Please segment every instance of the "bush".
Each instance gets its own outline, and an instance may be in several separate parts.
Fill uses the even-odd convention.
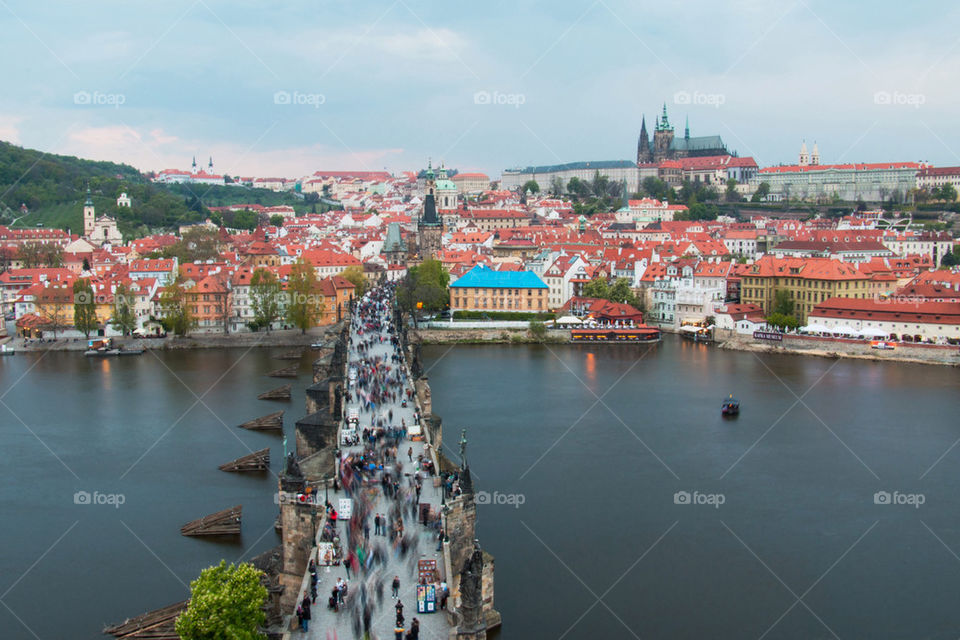
[[[542,321],[550,320],[554,319],[554,314],[550,313],[524,312],[505,312],[483,311],[473,311],[460,310],[452,312],[454,320],[478,320],[531,321],[535,320]]]

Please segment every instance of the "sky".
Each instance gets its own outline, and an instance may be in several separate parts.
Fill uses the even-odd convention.
[[[679,136],[688,116],[692,135],[721,135],[729,148],[765,166],[795,162],[802,141],[818,144],[822,162],[926,161],[938,166],[960,165],[960,134],[955,117],[960,91],[953,69],[960,68],[960,3],[871,2],[735,0],[652,2],[632,0],[440,2],[418,1],[287,0],[283,2],[191,0],[146,3],[140,0],[81,2],[0,0],[1,49],[7,89],[0,98],[0,139],[46,151],[129,163],[143,171],[188,167],[194,155],[205,165],[212,155],[215,172],[243,176],[298,177],[320,170],[416,170],[431,160],[464,171],[483,171],[496,179],[504,168],[577,161],[634,159],[642,115],[651,128],[664,103]]]

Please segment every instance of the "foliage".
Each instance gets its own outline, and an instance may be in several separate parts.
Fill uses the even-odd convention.
[[[774,297],[774,302],[772,312],[774,314],[793,315],[795,307],[795,302],[792,298],[789,291],[784,289],[775,290]]]
[[[134,300],[133,295],[128,286],[124,284],[120,284],[114,291],[114,303],[113,312],[110,323],[115,329],[120,331],[125,336],[130,335],[137,327],[137,322],[134,310]]]
[[[213,259],[219,257],[219,238],[218,231],[204,227],[195,227],[185,231],[180,240],[164,249],[162,255],[166,258],[177,258],[180,264]]]
[[[664,180],[652,176],[645,178],[642,182],[642,192],[649,197],[659,200],[666,200],[670,202],[677,202],[677,194]]]
[[[258,268],[253,273],[250,283],[250,295],[251,305],[254,316],[254,324],[258,327],[265,327],[269,333],[274,322],[282,317],[283,311],[283,294],[281,284],[273,272],[263,268]]]
[[[634,293],[627,278],[617,278],[611,286],[604,278],[598,276],[583,286],[581,293],[582,297],[597,298],[627,304],[641,311],[645,311],[643,299]]]
[[[777,312],[769,314],[765,319],[766,323],[771,326],[776,328],[789,330],[796,329],[799,325],[799,321],[795,316],[781,313],[775,313]]]
[[[770,191],[770,184],[766,181],[762,181],[758,186],[755,192],[751,197],[751,202],[758,203],[762,201],[765,197],[769,195]]]
[[[429,311],[441,311],[449,306],[449,274],[439,261],[431,259],[420,264],[409,268],[406,277],[400,284],[397,291],[398,302],[403,309],[415,316],[418,310]]]
[[[361,266],[357,265],[351,265],[345,269],[339,275],[355,285],[355,297],[360,297],[367,291],[367,280],[365,275]]]
[[[302,333],[314,326],[322,313],[324,305],[319,291],[316,273],[311,262],[302,258],[293,263],[287,285],[286,319],[295,327],[300,329]]]
[[[529,192],[533,194],[536,194],[540,192],[540,186],[536,181],[531,179],[525,182],[521,188],[521,192],[524,193]]]
[[[84,279],[78,279],[73,283],[74,305],[74,327],[88,338],[91,332],[99,330],[99,324],[96,313],[96,303],[94,291],[88,280]]]
[[[186,278],[179,271],[174,281],[163,290],[160,298],[161,318],[164,328],[178,336],[185,336],[197,323],[187,299],[186,286]]]
[[[63,254],[62,249],[59,245],[51,243],[28,242],[20,245],[17,251],[16,259],[22,262],[23,268],[50,267],[54,268],[63,266]]]
[[[262,609],[268,598],[268,591],[260,582],[263,573],[250,564],[227,565],[225,560],[221,560],[220,564],[203,570],[198,578],[191,582],[191,596],[187,609],[177,618],[175,626],[177,633],[182,640],[260,640],[267,637],[258,628],[266,622],[266,616]]]
[[[282,227],[285,219],[283,215],[279,214],[275,214],[270,216],[269,220],[270,224],[276,227]]]
[[[564,187],[563,180],[558,176],[554,176],[551,180],[550,186],[549,190],[551,194],[555,196],[559,196],[563,195],[564,191]]]
[[[530,335],[536,342],[541,343],[545,340],[547,333],[546,326],[542,321],[532,320],[530,322],[528,331]]]
[[[731,178],[726,181],[725,200],[728,202],[738,202],[743,199],[737,190],[738,183],[735,179]]]

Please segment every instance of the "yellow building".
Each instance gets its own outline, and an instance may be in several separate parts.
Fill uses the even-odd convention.
[[[771,256],[765,256],[753,264],[742,266],[739,270],[741,278],[740,303],[759,305],[765,314],[771,313],[775,304],[776,291],[786,290],[795,304],[794,314],[801,324],[806,324],[808,315],[815,305],[833,297],[856,298],[864,299],[874,296],[874,284],[869,274],[860,271],[855,264],[827,258],[778,258]]]
[[[534,272],[524,271],[494,271],[482,264],[478,264],[456,281],[450,285],[450,310],[546,312],[549,288]]]

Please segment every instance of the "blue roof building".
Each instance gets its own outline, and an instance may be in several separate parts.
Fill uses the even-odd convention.
[[[526,288],[547,289],[548,287],[536,274],[530,271],[495,271],[483,264],[478,264],[460,278],[451,284],[451,288],[467,287],[474,288],[501,288],[508,289]]]
[[[524,312],[543,312],[547,310],[549,287],[532,271],[495,271],[482,264],[478,264],[460,278],[450,285],[450,309],[457,309],[483,311]]]

